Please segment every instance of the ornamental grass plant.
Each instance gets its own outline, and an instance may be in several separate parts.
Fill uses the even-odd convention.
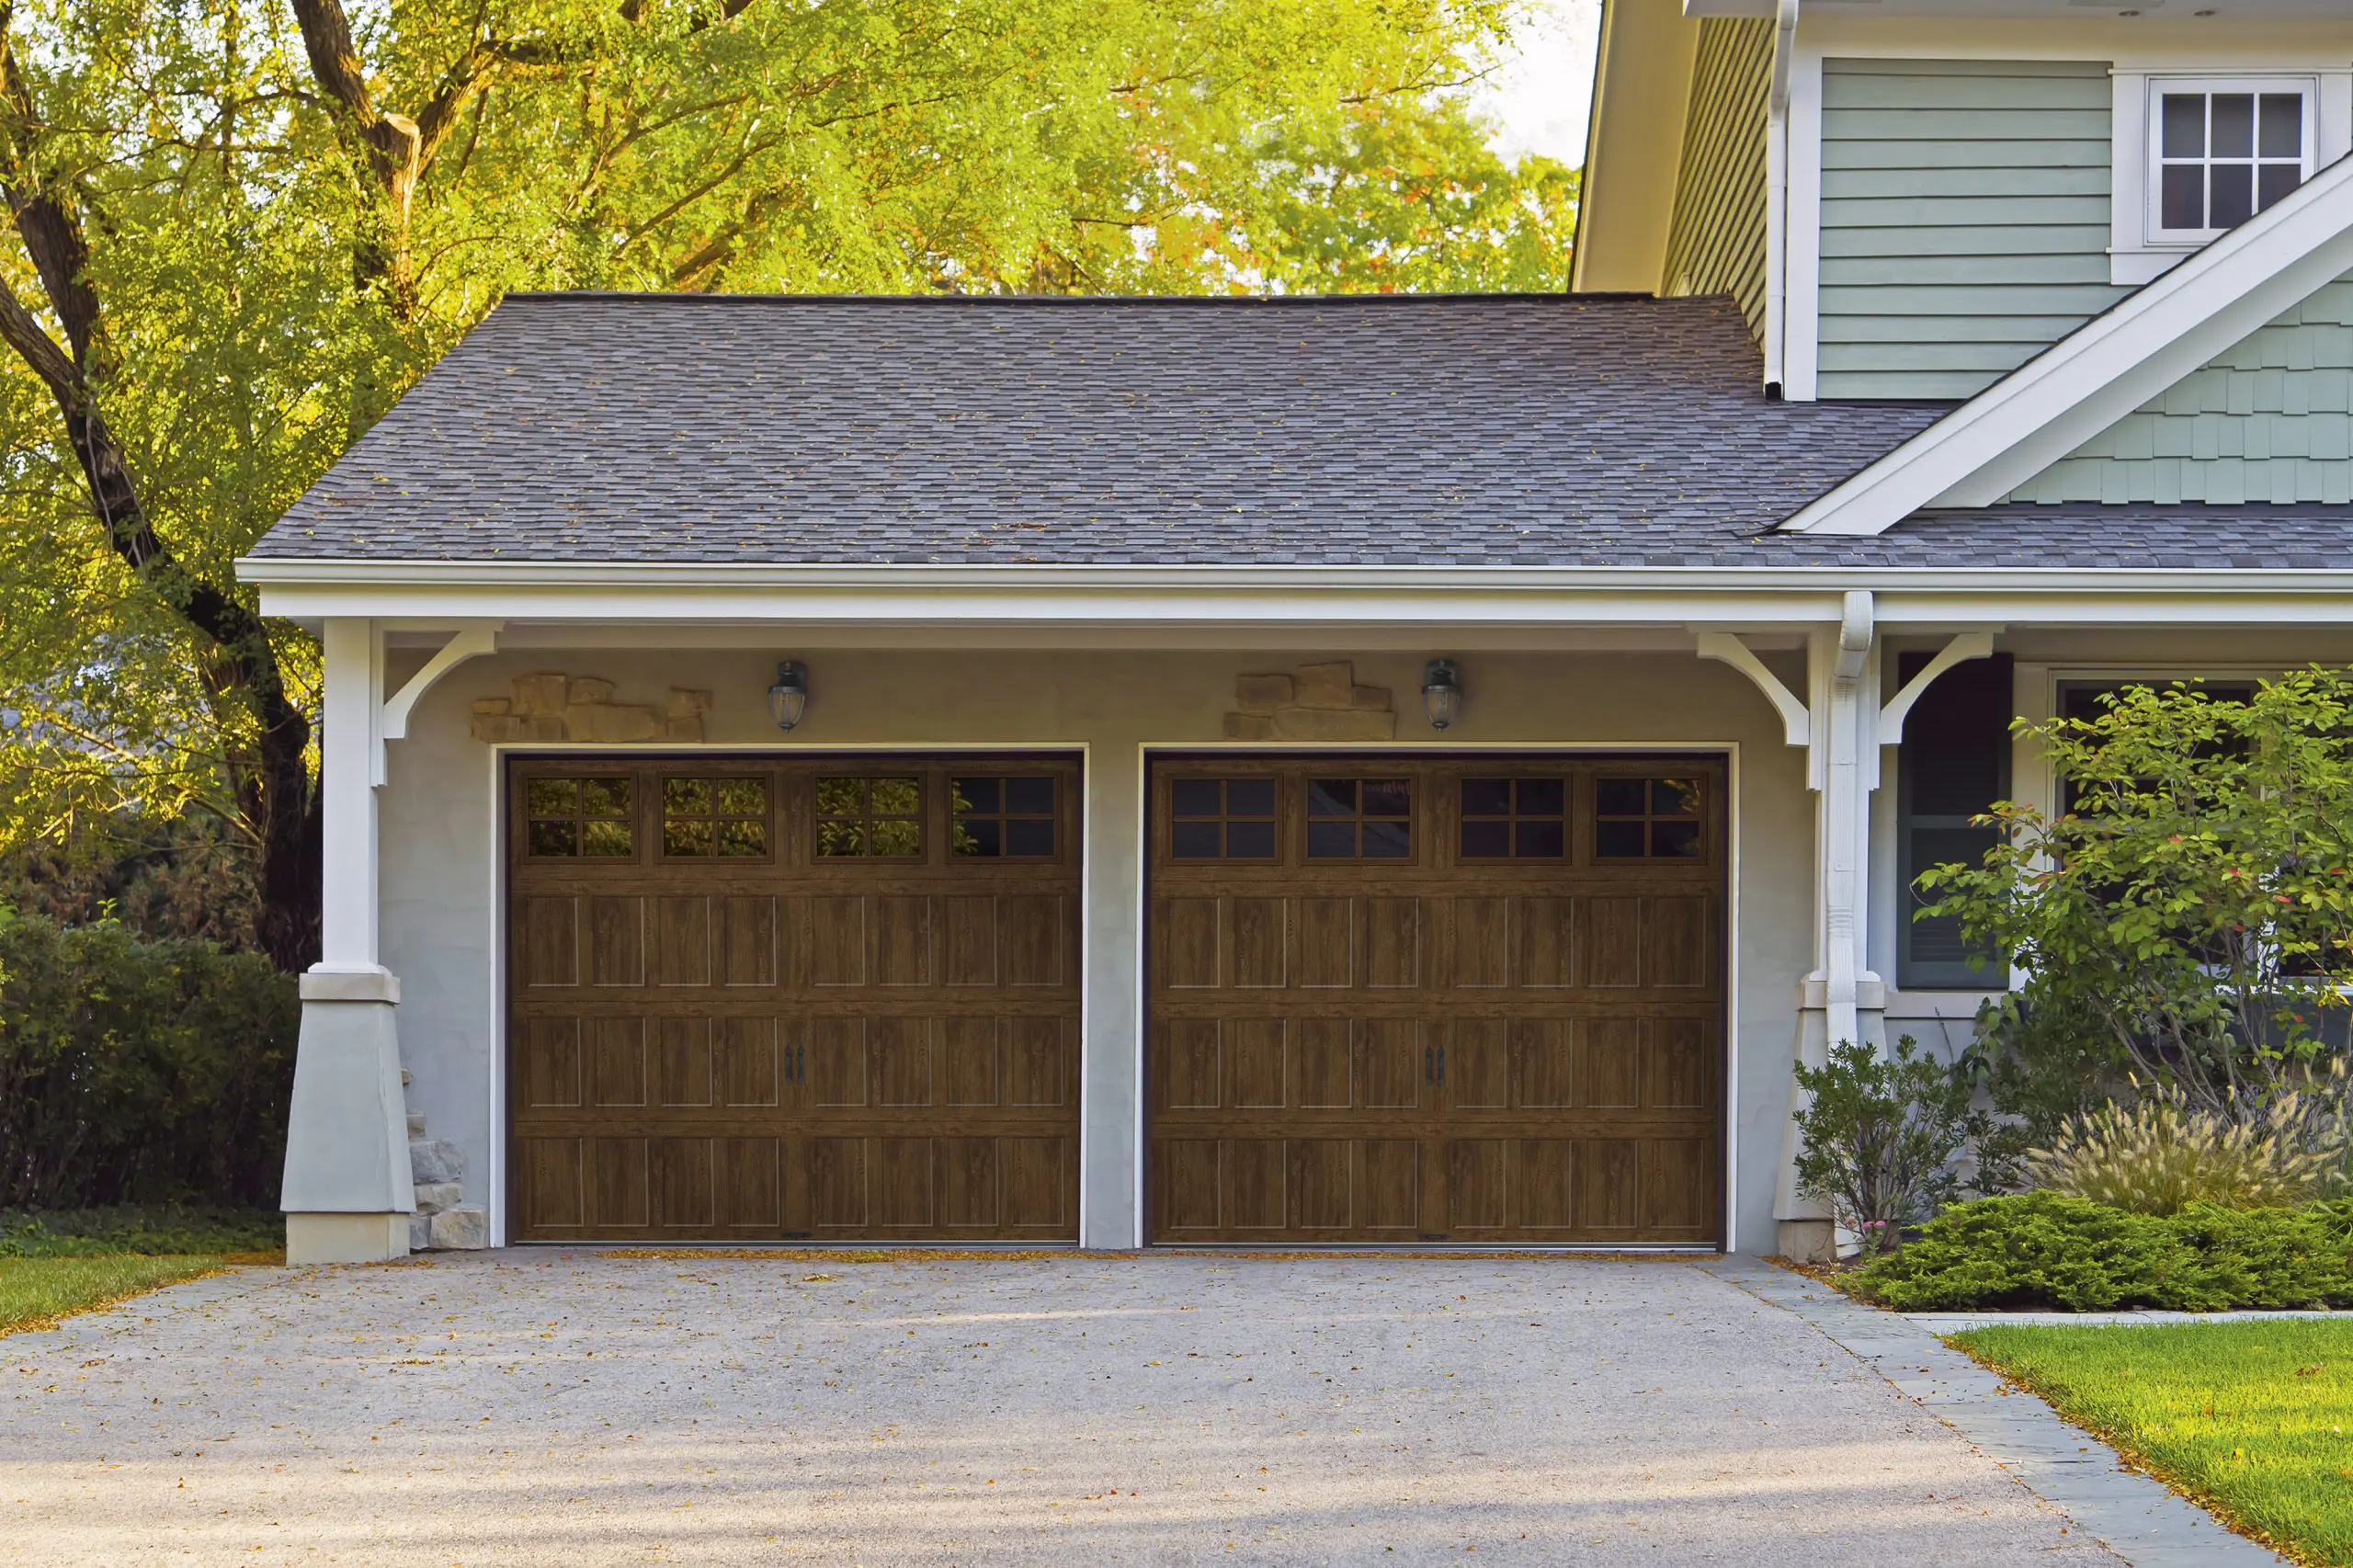
[[[2329,1117],[2315,1098],[2290,1089],[2234,1118],[2195,1106],[2178,1087],[2133,1080],[2138,1096],[2132,1104],[2106,1103],[2064,1119],[2052,1146],[2026,1153],[2025,1173],[2036,1187],[2138,1214],[2170,1216],[2199,1203],[2242,1210],[2295,1206],[2326,1195],[2340,1184],[2345,1163],[2341,1117]]]

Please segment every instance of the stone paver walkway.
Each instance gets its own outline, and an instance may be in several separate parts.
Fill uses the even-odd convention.
[[[379,1267],[244,1271],[0,1342],[0,1562],[399,1562],[403,1563],[1437,1562],[1781,1565],[2114,1564],[2120,1560],[1822,1332],[1702,1266],[1661,1260],[1152,1257],[868,1262],[507,1252]]]

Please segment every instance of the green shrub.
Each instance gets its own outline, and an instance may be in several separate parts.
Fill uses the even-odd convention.
[[[143,941],[112,922],[74,928],[0,912],[0,1209],[53,1209],[187,1199],[258,1206],[275,1203],[300,1009],[293,982],[259,955],[230,953],[196,939]]]
[[[1949,1163],[1972,1135],[1984,1131],[1986,1119],[1971,1108],[1975,1086],[1967,1075],[1918,1054],[1915,1040],[1905,1036],[1886,1055],[1867,1045],[1841,1041],[1831,1048],[1825,1066],[1815,1070],[1800,1062],[1795,1070],[1799,1085],[1810,1098],[1797,1117],[1803,1145],[1796,1167],[1801,1190],[1831,1205],[1838,1220],[1861,1238],[1866,1253],[1892,1247],[1902,1228],[1933,1212],[1952,1196],[1957,1185]]]
[[[2322,1196],[2343,1161],[2336,1148],[2303,1148],[2280,1130],[2307,1121],[2302,1096],[2289,1091],[2235,1121],[2192,1107],[2177,1087],[2138,1085],[2140,1098],[2131,1106],[2106,1104],[2064,1119],[2052,1147],[2029,1152],[2023,1162],[2029,1176],[2046,1189],[2141,1213],[2166,1216],[2200,1202],[2241,1210],[2291,1206]]]
[[[1854,1276],[1859,1292],[1901,1311],[2042,1308],[2084,1311],[2143,1308],[2197,1311],[2353,1304],[2353,1206],[2343,1203],[2240,1210],[2196,1203],[2171,1216],[2143,1215],[2048,1191],[1982,1199],[1946,1210],[1899,1252],[1875,1260]]]

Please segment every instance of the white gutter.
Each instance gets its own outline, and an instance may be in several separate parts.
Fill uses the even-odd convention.
[[[1777,395],[1784,379],[1788,260],[1784,253],[1788,230],[1787,209],[1789,149],[1788,136],[1792,57],[1802,0],[1779,0],[1772,53],[1768,135],[1768,267],[1764,355],[1768,395]]]

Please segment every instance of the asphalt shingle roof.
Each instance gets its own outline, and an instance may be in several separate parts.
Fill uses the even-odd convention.
[[[511,296],[363,436],[252,551],[264,559],[830,563],[1369,564],[1616,566],[2353,564],[2353,508],[2028,508],[1917,517],[1881,538],[1821,540],[1769,533],[1775,523],[1934,420],[1943,404],[1768,403],[1745,322],[1729,300],[1559,295],[1268,300],[869,299],[568,294]]]

